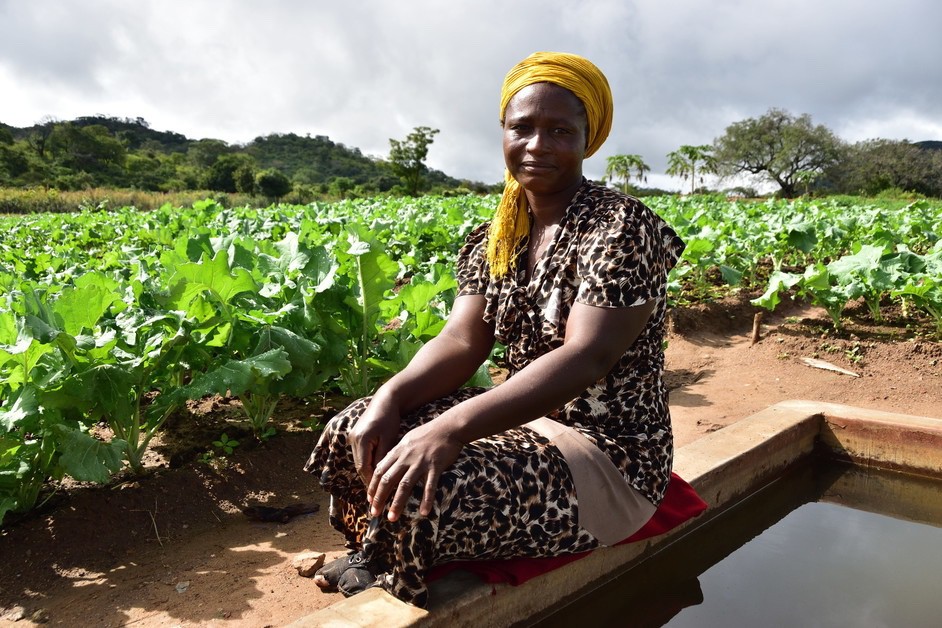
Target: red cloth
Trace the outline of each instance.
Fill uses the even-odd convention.
[[[591,551],[544,558],[516,558],[506,559],[455,561],[435,567],[427,574],[427,581],[433,581],[459,569],[474,573],[487,583],[497,583],[506,582],[516,586],[532,578],[560,567],[588,555]],[[651,519],[638,531],[616,545],[638,541],[667,532],[689,519],[699,515],[706,509],[707,505],[690,485],[673,472],[664,498]]]

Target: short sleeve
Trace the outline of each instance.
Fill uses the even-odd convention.
[[[630,202],[609,208],[597,208],[598,216],[580,240],[577,261],[577,272],[580,282],[576,300],[581,303],[599,307],[628,307],[642,304],[665,294],[667,273],[675,265],[684,245],[670,227],[644,205],[634,199]]]
[[[489,280],[489,267],[486,260],[487,234],[489,223],[484,223],[473,230],[468,236],[463,246],[459,251],[456,266],[456,277],[459,285],[458,296],[474,294],[485,294]]]

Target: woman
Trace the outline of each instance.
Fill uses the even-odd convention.
[[[428,602],[424,576],[429,567],[454,560],[557,555],[611,545],[629,536],[648,520],[663,497],[670,474],[673,450],[666,392],[662,382],[666,276],[684,247],[672,229],[637,200],[587,181],[582,174],[583,160],[598,150],[611,129],[612,101],[606,77],[582,56],[536,52],[509,71],[502,90],[500,111],[507,186],[493,220],[473,231],[460,253],[458,263],[459,292],[445,329],[371,397],[353,403],[328,424],[306,467],[331,495],[330,523],[344,534],[352,553],[323,567],[314,580],[319,586],[351,595],[369,586],[382,586],[400,599],[422,607]],[[496,340],[505,344],[510,374],[505,382],[491,389],[460,388],[490,354]]]

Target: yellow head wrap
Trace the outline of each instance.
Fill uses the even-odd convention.
[[[585,157],[593,155],[607,138],[611,128],[613,113],[613,105],[611,91],[606,78],[596,66],[581,56],[566,53],[538,52],[531,55],[512,68],[505,77],[500,97],[500,118],[503,122],[506,107],[515,94],[523,88],[532,84],[544,82],[552,83],[571,91],[584,105],[587,116],[587,146]],[[492,276],[500,278],[507,272],[514,261],[514,256],[517,244],[529,234],[529,222],[526,195],[521,193],[521,186],[505,169],[505,188],[488,233],[487,257]]]

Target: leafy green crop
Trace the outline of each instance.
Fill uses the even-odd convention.
[[[141,472],[145,453],[165,422],[189,401],[208,395],[237,396],[245,413],[244,422],[259,440],[273,437],[280,400],[330,392],[363,396],[405,365],[423,344],[441,331],[457,293],[452,264],[468,232],[492,214],[497,198],[470,197],[383,199],[224,209],[209,199],[185,208],[166,206],[147,213],[129,209],[0,218],[0,517],[33,508],[50,482],[69,476],[82,481],[105,482],[117,472]],[[755,305],[774,310],[787,293],[824,306],[839,329],[847,302],[861,298],[878,320],[888,300],[897,300],[907,311],[922,310],[935,318],[942,336],[942,207],[922,200],[898,211],[870,204],[848,205],[826,200],[734,202],[708,197],[645,199],[689,245],[668,281],[672,301],[705,300],[738,291],[758,295]],[[215,446],[228,454],[236,447],[228,437]],[[489,384],[486,366],[473,379],[474,384]]]
[[[110,212],[26,216],[5,222],[0,248],[0,515],[32,509],[45,483],[68,475],[83,481],[105,482],[119,470],[142,471],[144,453],[167,419],[189,400],[212,394],[238,396],[251,431],[262,440],[275,434],[271,422],[282,396],[301,397],[336,388],[350,394],[367,394],[440,330],[453,297],[454,279],[442,269],[452,261],[465,235],[491,212],[494,200],[457,198],[348,202],[326,205],[223,209],[209,200],[184,209],[166,206],[146,214],[127,207]]]
[[[752,303],[773,310],[789,292],[826,309],[836,329],[842,328],[845,305],[862,298],[875,321],[882,318],[881,305],[888,299],[907,299],[930,314],[939,307],[933,289],[917,287],[932,283],[933,272],[920,269],[932,267],[930,259],[939,248],[942,206],[921,200],[897,210],[875,205],[847,205],[831,200],[771,200],[759,203],[730,202],[708,197],[671,198],[662,197],[649,200],[650,206],[670,224],[689,245],[669,278],[673,299],[706,299],[740,290],[762,292]],[[915,292],[925,291],[926,297],[899,292],[907,285]]]

